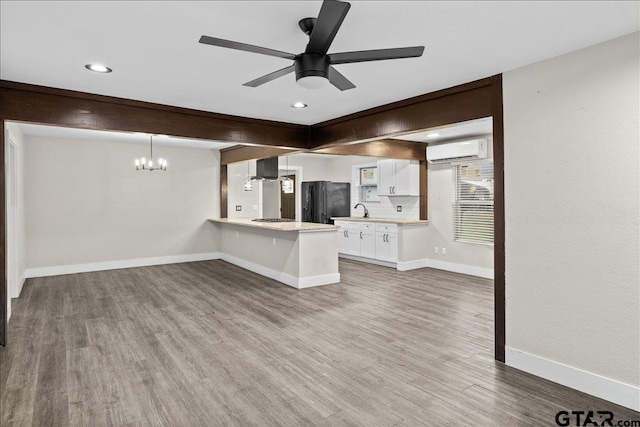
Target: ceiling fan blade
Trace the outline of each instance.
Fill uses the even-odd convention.
[[[395,48],[360,51],[346,52],[331,54],[329,55],[332,64],[339,64],[372,61],[418,57],[422,56],[424,50],[424,46],[415,46],[413,47]]]
[[[342,91],[343,91],[355,88],[356,86],[343,75],[336,70],[335,68],[330,66],[328,76],[330,83]]]
[[[305,53],[326,54],[340,27],[350,7],[349,3],[333,0],[324,0],[317,19],[310,35],[310,39],[305,51]]]
[[[293,60],[296,56],[293,54],[258,46],[212,37],[203,35],[199,40],[199,43],[232,49],[267,55]]]
[[[292,65],[276,71],[265,75],[256,79],[243,84],[243,86],[256,87],[268,82],[276,79],[290,73],[294,71],[294,65]]]

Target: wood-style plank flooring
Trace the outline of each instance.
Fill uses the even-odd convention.
[[[553,426],[555,414],[561,410],[613,410],[617,419],[640,419],[637,413],[507,367],[493,360],[492,281],[428,269],[400,272],[385,267],[340,260],[342,284],[296,290],[222,261],[212,261],[80,274],[28,280],[19,299],[13,300],[13,315],[8,328],[8,347],[0,350],[1,426],[159,425],[178,426],[249,425],[458,426]]]

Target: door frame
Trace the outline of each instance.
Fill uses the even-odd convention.
[[[7,130],[8,139],[7,137],[5,164],[6,172],[6,194],[5,209],[7,221],[7,239],[6,243],[7,253],[7,276],[8,300],[19,297],[19,287],[20,281],[19,268],[19,244],[18,233],[19,229],[17,184],[18,172],[18,147],[15,138],[11,132]],[[15,203],[12,206],[12,198]]]

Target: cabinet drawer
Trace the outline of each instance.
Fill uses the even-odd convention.
[[[369,232],[373,233],[375,230],[375,224],[369,223],[360,223],[360,230],[364,232]]]
[[[358,230],[360,230],[360,223],[351,221],[334,221],[334,225],[341,227],[341,229]]]
[[[398,233],[398,228],[397,224],[377,223],[376,226],[376,231],[379,232],[394,233]]]

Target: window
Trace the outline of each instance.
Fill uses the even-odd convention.
[[[454,204],[453,208],[454,240],[460,242],[494,244],[494,193],[493,162],[479,162],[479,163],[454,165]]]

